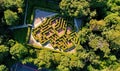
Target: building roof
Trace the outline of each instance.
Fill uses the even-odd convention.
[[[11,68],[10,71],[48,71],[48,70],[44,68],[40,69],[36,68],[38,67],[29,63],[25,64],[19,63],[14,64]]]

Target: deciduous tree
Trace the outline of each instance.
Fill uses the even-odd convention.
[[[4,10],[4,17],[6,21],[6,24],[11,26],[12,25],[18,24],[18,17],[17,13],[10,10],[6,10],[5,12]]]
[[[85,0],[79,0],[81,1],[77,0],[62,0],[60,3],[60,7],[62,11],[63,14],[68,16],[75,17],[83,17],[88,15],[90,11],[89,8],[89,2],[88,2]]]
[[[0,11],[3,11],[5,7],[3,3],[4,3],[4,0],[0,0]]]
[[[4,0],[4,3],[5,7],[9,8],[12,7],[10,8],[19,7],[17,8],[21,7],[19,8],[23,7],[24,3],[24,0]]]
[[[120,24],[120,17],[118,13],[112,13],[108,15],[104,18],[106,19],[104,19],[107,24],[107,25],[111,27],[113,25]]]
[[[6,57],[7,57],[9,53],[9,48],[3,45],[0,45],[0,64],[5,58]]]
[[[90,25],[90,29],[94,31],[102,31],[106,25],[105,21],[103,20],[99,20],[99,21],[92,19],[92,21],[91,19],[89,23]]]
[[[104,52],[105,56],[107,56],[105,55],[110,53],[109,44],[108,42],[101,37],[93,35],[89,37],[91,38],[88,40],[90,40],[89,45],[92,49],[93,47],[94,52],[95,51],[99,49]]]
[[[103,32],[103,34],[102,32],[103,36],[107,37],[106,38],[110,43],[110,48],[113,50],[119,51],[120,47],[120,31],[119,30],[115,30],[111,29],[111,30]]]
[[[37,56],[37,57],[34,62],[39,68],[45,67],[46,68],[50,68],[52,65],[52,61],[51,63],[52,57],[52,53],[50,51],[46,50],[40,50]]]
[[[10,53],[14,59],[20,59],[24,58],[25,54],[26,56],[28,52],[28,49],[26,47],[19,43],[17,43],[12,47],[10,49]]]
[[[8,71],[8,68],[4,65],[0,65],[0,71]]]

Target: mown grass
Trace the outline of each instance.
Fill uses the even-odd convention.
[[[29,38],[28,40],[30,33],[30,28],[20,28],[22,29],[17,29],[13,30],[13,35],[15,40],[20,43],[24,44],[28,42]]]
[[[27,19],[27,23],[31,24],[33,20],[34,12],[35,9],[38,8],[43,10],[55,12],[59,12],[59,4],[55,3],[48,2],[45,0],[28,0],[28,6]]]

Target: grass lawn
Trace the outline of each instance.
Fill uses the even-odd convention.
[[[45,0],[28,0],[28,8],[27,19],[27,23],[31,24],[33,20],[34,14],[34,10],[37,8],[44,10],[53,12],[57,12],[58,11],[59,13],[59,4],[55,3],[52,3]]]
[[[29,38],[29,34],[27,34],[31,32],[27,31],[30,29],[28,28],[22,28],[20,29],[16,29],[12,32],[15,33],[13,35],[15,40],[18,41],[18,42],[23,44],[27,42],[28,41],[27,38]]]

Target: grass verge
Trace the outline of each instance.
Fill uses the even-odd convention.
[[[18,29],[13,30],[13,35],[15,40],[18,41],[18,42],[23,44],[28,42],[30,33],[30,28],[29,27],[27,28],[28,27],[24,28]]]
[[[32,24],[33,19],[34,15],[34,11],[36,8],[47,11],[55,12],[59,12],[59,4],[55,3],[51,3],[47,1],[43,0],[29,0],[28,3],[28,8],[27,19],[27,23]]]

